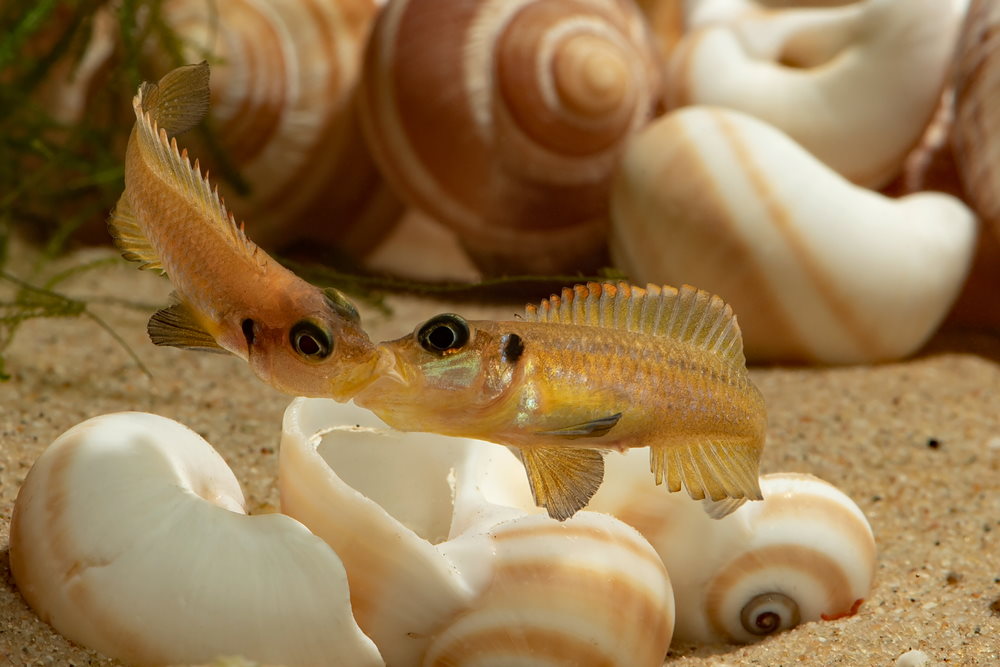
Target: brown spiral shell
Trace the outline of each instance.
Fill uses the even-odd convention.
[[[955,115],[952,139],[960,175],[967,199],[984,221],[992,226],[996,238],[1000,238],[1000,106],[997,102],[1000,95],[1000,4],[992,0],[972,0],[966,18],[955,62]]]
[[[660,91],[660,73],[643,17],[630,0],[457,0],[446,5],[430,0],[392,0],[381,12],[367,50],[361,97],[364,131],[384,175],[408,201],[453,229],[477,264],[487,272],[556,271],[596,266],[601,258],[605,240],[608,182],[624,140],[650,116]]]
[[[257,242],[278,246],[297,237],[317,238],[355,254],[363,254],[376,245],[403,209],[385,186],[361,138],[354,97],[364,43],[376,11],[373,0],[232,0],[212,4],[199,0],[170,0],[163,13],[172,28],[184,38],[187,58],[195,60],[209,53],[213,63],[212,114],[222,150],[249,186],[249,193],[239,193],[224,183],[220,186],[229,206],[247,221],[248,231]],[[209,156],[209,151],[194,148],[195,154]],[[201,159],[211,168],[211,160]]]

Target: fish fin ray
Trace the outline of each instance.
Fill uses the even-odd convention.
[[[531,447],[519,448],[518,452],[527,474],[534,502],[537,506],[546,508],[549,516],[560,521],[570,518],[588,503],[603,481],[604,463],[602,452],[594,449],[558,447]]]
[[[209,65],[204,61],[200,63],[182,66],[170,71],[155,84],[144,82],[140,87],[137,97],[141,109],[149,114],[153,122],[171,136],[185,132],[200,123],[207,114],[210,102]]]
[[[195,314],[187,305],[181,301],[156,312],[150,319],[147,325],[147,332],[153,344],[195,350],[225,352],[212,335],[199,323]]]
[[[607,433],[617,424],[623,414],[620,412],[615,414],[599,418],[585,422],[557,429],[538,432],[537,435],[550,436],[560,436],[568,438],[591,437],[598,437]]]
[[[218,191],[203,174],[198,160],[192,165],[186,150],[180,151],[170,128],[159,123],[165,118],[175,129],[190,121],[196,117],[199,121],[205,112],[200,111],[203,101],[207,110],[208,80],[208,65],[204,64],[203,69],[193,69],[201,66],[187,66],[171,71],[156,85],[144,84],[132,101],[136,119],[135,136],[147,164],[178,191],[178,195],[196,208],[202,218],[210,222],[212,228],[241,253],[261,264],[266,261],[254,243],[249,239],[226,206]],[[186,116],[185,105],[190,105],[196,109]],[[163,85],[168,76],[173,78]]]
[[[709,499],[705,499],[701,501],[704,510],[709,517],[713,519],[721,519],[730,514],[743,505],[747,499],[743,498],[726,498],[718,501]]]
[[[621,282],[617,284],[592,282],[564,289],[558,294],[526,307],[524,320],[534,322],[550,322],[615,328],[685,341],[719,356],[735,367],[745,366],[742,336],[736,317],[731,307],[720,297],[688,285],[677,288],[650,284],[643,288]]]
[[[709,440],[680,445],[654,445],[650,447],[650,467],[657,485],[666,482],[670,492],[678,491],[683,487],[694,500],[722,501],[727,499],[742,500],[758,500],[762,498],[757,474],[762,444],[746,439],[727,440]],[[723,506],[714,513],[722,513]],[[739,505],[733,505],[731,511]]]
[[[156,252],[143,232],[131,209],[130,203],[124,193],[120,198],[107,222],[108,229],[115,245],[125,259],[131,261],[139,262],[142,269],[151,269],[166,273]]]

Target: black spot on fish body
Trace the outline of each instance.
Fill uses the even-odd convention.
[[[503,362],[511,364],[515,364],[520,358],[524,351],[524,344],[522,338],[518,335],[514,333],[508,333],[503,338],[503,344],[501,356]]]
[[[242,331],[247,343],[248,347],[254,343],[255,338],[254,325],[255,325],[254,320],[247,318],[242,321],[241,325]]]

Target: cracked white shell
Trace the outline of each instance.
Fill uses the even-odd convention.
[[[918,193],[895,200],[851,184],[774,127],[738,111],[707,107],[686,107],[659,118],[630,141],[612,189],[612,255],[616,265],[638,283],[693,284],[724,297],[738,315],[748,356],[754,360],[791,360],[827,363],[855,363],[894,359],[914,353],[935,330],[957,296],[971,264],[978,226],[974,215],[959,199],[938,193]]]
[[[280,456],[281,510],[301,520],[335,549],[347,568],[354,611],[363,630],[375,640],[389,665],[583,665],[660,666],[672,635],[674,608],[669,579],[656,552],[635,530],[610,516],[583,511],[561,524],[534,509],[520,463],[501,446],[473,440],[391,431],[366,410],[321,399],[296,399],[286,410]]]
[[[193,431],[169,419],[145,413],[118,413],[92,418],[66,431],[43,452],[28,474],[15,503],[10,536],[10,565],[18,589],[37,614],[70,640],[134,665],[207,663],[221,655],[237,655],[270,664],[367,666],[383,664],[379,652],[352,617],[344,568],[334,551],[297,521],[279,513],[248,517],[238,482],[217,452]]]

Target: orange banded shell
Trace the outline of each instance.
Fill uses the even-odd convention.
[[[595,266],[602,254],[605,241],[608,183],[625,139],[650,116],[660,91],[660,72],[643,18],[634,5],[624,0],[460,0],[447,5],[429,0],[394,0],[385,7],[373,31],[365,61],[361,97],[365,133],[381,169],[400,194],[412,204],[454,229],[476,263],[487,272],[552,271]]]

